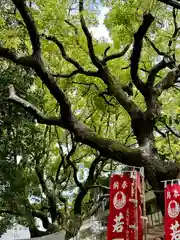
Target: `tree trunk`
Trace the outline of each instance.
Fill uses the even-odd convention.
[[[178,177],[180,171],[180,167],[174,163],[172,162],[166,162],[160,158],[160,157],[155,146],[154,136],[153,134],[154,124],[154,119],[151,119],[146,116],[148,115],[142,114],[144,115],[139,114],[136,119],[132,119],[132,126],[134,133],[135,134],[141,150],[142,158],[140,161],[140,166],[143,166],[145,170],[145,178],[146,178],[153,189],[157,199],[157,203],[161,210],[164,215],[164,185],[161,181],[166,180],[173,179]]]

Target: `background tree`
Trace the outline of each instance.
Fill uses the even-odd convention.
[[[74,181],[78,187],[79,192],[71,210],[76,218],[83,219],[83,208],[79,201],[85,202],[91,192],[89,186],[93,186],[107,159],[112,159],[116,162],[136,166],[144,166],[146,177],[149,182],[156,191],[157,199],[163,211],[162,200],[163,194],[157,191],[163,189],[161,181],[165,179],[177,178],[179,173],[178,159],[179,155],[178,145],[179,133],[179,90],[178,86],[179,72],[179,25],[178,20],[180,5],[177,1],[166,0],[132,1],[104,1],[97,3],[91,0],[85,4],[82,0],[70,2],[53,0],[49,1],[36,0],[32,1],[15,0],[11,1],[5,1],[1,10],[0,54],[3,64],[11,63],[16,72],[25,71],[19,78],[31,78],[27,81],[41,97],[32,97],[27,90],[24,94],[18,90],[19,79],[15,78],[12,83],[9,76],[9,100],[21,106],[22,112],[27,112],[32,124],[32,117],[40,124],[53,127],[56,140],[61,148],[66,141],[59,142],[58,134],[68,132],[70,140],[66,146],[65,161],[61,168],[72,169]],[[48,211],[44,213],[47,221],[50,215],[52,222],[51,227],[57,224],[61,207],[57,201],[57,192],[62,194],[62,187],[58,188],[54,185],[55,171],[51,170],[54,162],[49,160],[47,164],[48,174],[42,172],[47,153],[53,151],[54,146],[45,147],[48,151],[43,152],[43,143],[39,145],[38,133],[34,131],[33,137],[40,151],[32,147],[33,161],[29,156],[27,161],[32,164],[48,203]],[[98,4],[109,8],[105,23],[111,35],[112,44],[104,40],[98,41],[93,39],[89,29],[97,23]],[[77,179],[77,160],[82,149],[91,157],[88,164],[89,172],[87,179],[82,185]],[[78,225],[73,233],[68,232],[72,227],[69,215],[69,220],[64,222],[67,228],[67,238],[76,234],[80,226]],[[57,190],[55,199],[48,188]],[[49,172],[53,178],[48,182]],[[50,225],[46,225],[47,233]],[[26,171],[32,168],[28,165]],[[40,127],[41,132],[44,127]],[[80,162],[85,161],[80,158]],[[32,208],[30,212],[32,217]]]

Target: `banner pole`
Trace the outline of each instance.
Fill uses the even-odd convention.
[[[136,221],[135,226],[136,226],[135,231],[136,231],[135,234],[135,239],[138,240],[138,225],[139,227],[138,220],[138,200],[137,193],[138,189],[137,178],[137,172],[138,171],[134,170],[136,175],[135,174],[136,178],[134,179],[135,183],[135,199],[137,202],[137,204],[135,204],[135,223]]]
[[[147,220],[146,211],[145,196],[145,186],[144,173],[144,169],[143,166],[141,170],[142,174],[141,178],[142,184],[141,182],[142,188],[142,193],[141,197],[142,196],[141,200],[142,200],[143,209],[143,213],[144,219],[143,217],[144,236],[144,240],[147,240]]]

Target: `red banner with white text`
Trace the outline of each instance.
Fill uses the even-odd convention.
[[[142,240],[143,235],[142,233],[143,231],[141,221],[141,204],[140,193],[141,195],[140,186],[140,181],[138,185],[138,173],[136,171],[134,176],[126,174],[120,174],[122,175],[116,174],[112,175],[110,183],[110,209],[108,221],[108,240]],[[138,232],[136,231],[138,226]],[[139,191],[137,190],[139,186]]]
[[[168,240],[176,240],[180,239],[180,185],[178,184],[169,184],[165,189],[165,212],[164,223],[165,239]]]

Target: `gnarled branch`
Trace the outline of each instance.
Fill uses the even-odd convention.
[[[80,121],[76,118],[71,109],[71,105],[69,100],[62,89],[58,85],[53,77],[46,68],[42,60],[37,60],[32,57],[28,57],[22,61],[18,58],[8,49],[0,47],[0,57],[10,60],[17,64],[22,64],[20,65],[25,66],[31,67],[35,71],[37,75],[46,86],[49,90],[51,94],[56,100],[60,106],[61,119],[61,123],[56,124],[68,130],[73,133],[77,141],[87,145],[94,148],[100,152],[102,156],[109,157],[116,159],[116,160],[126,164],[131,164],[133,157],[134,165],[139,165],[142,158],[141,153],[139,149],[132,149],[123,145],[120,142],[100,137],[95,132]],[[130,100],[124,92],[121,87],[117,86],[119,84],[114,84],[113,86],[109,86],[112,91],[114,95],[120,103],[131,115],[135,112],[139,110],[135,104]],[[83,15],[82,14],[83,8],[83,4],[82,0],[80,0],[80,4],[81,20],[84,30],[87,34],[86,24],[84,27]],[[89,42],[89,48],[93,42]],[[116,80],[109,79],[109,82],[114,81]],[[88,41],[92,38],[87,37]],[[104,83],[106,80],[104,74]],[[103,70],[103,74],[107,70]],[[27,110],[30,111],[29,107]],[[110,75],[107,76],[110,77]]]
[[[82,74],[86,76],[89,76],[98,77],[98,72],[91,71],[87,71],[80,69],[76,69],[78,70],[74,70],[73,72],[66,74],[58,74],[60,73],[56,74],[51,74],[54,76],[52,77],[65,78],[70,78],[76,75],[77,74]]]
[[[98,69],[102,67],[101,63],[97,56],[95,54],[94,50],[92,37],[90,32],[89,31],[84,18],[83,14],[84,8],[83,4],[84,4],[83,0],[79,0],[79,6],[80,20],[81,26],[84,33],[86,37],[87,41],[88,48],[89,52],[89,56],[90,56],[92,62]]]
[[[39,109],[32,104],[23,99],[16,95],[16,93],[13,85],[10,85],[9,88],[9,100],[16,103],[20,105],[36,119],[38,123],[49,125],[53,125],[62,126],[63,124],[61,120],[61,119],[54,117],[48,117],[43,114]]]
[[[149,73],[148,79],[146,83],[146,86],[151,87],[154,85],[154,82],[158,72],[163,69],[167,66],[167,64],[164,60],[164,59],[158,63],[154,66],[152,68]]]
[[[121,52],[112,54],[113,55],[106,56],[107,50],[109,48],[106,49],[104,58],[103,58],[102,62],[105,63],[111,60],[119,58],[125,55],[128,50],[130,46],[131,45],[127,45]]]
[[[40,44],[39,34],[35,23],[34,20],[31,15],[28,11],[24,0],[13,0],[13,2],[16,7],[20,13],[23,20],[26,25],[30,38],[33,50],[33,55],[39,58],[41,53],[41,49]]]
[[[154,17],[149,13],[150,14],[145,14],[143,18],[143,21],[137,32],[134,35],[134,40],[133,49],[131,57],[131,77],[133,82],[139,91],[144,95],[144,85],[140,78],[139,77],[138,73],[138,69],[142,47],[143,43],[143,39],[146,33],[154,19]]]
[[[157,93],[157,96],[160,96],[163,91],[173,86],[175,82],[177,77],[176,76],[176,71],[174,68],[172,71],[168,72],[166,76],[158,83],[155,85],[155,89]]]
[[[151,46],[155,51],[158,55],[168,57],[170,56],[164,52],[160,51],[155,45],[149,38],[150,37],[145,36],[145,38],[147,41],[148,42],[149,42]]]
[[[75,60],[69,56],[68,55],[66,52],[66,51],[62,43],[54,36],[47,36],[44,34],[41,35],[46,38],[46,39],[55,43],[58,47],[61,53],[63,58],[68,62],[72,64],[78,69],[83,71],[83,67]]]
[[[74,206],[74,213],[77,214],[81,214],[81,210],[82,202],[88,191],[90,186],[92,186],[96,179],[94,179],[94,174],[96,167],[99,162],[103,160],[103,159],[100,155],[96,157],[93,161],[90,167],[90,168],[87,180],[86,181],[83,186],[83,189],[80,189],[80,190],[77,197],[76,198]]]

